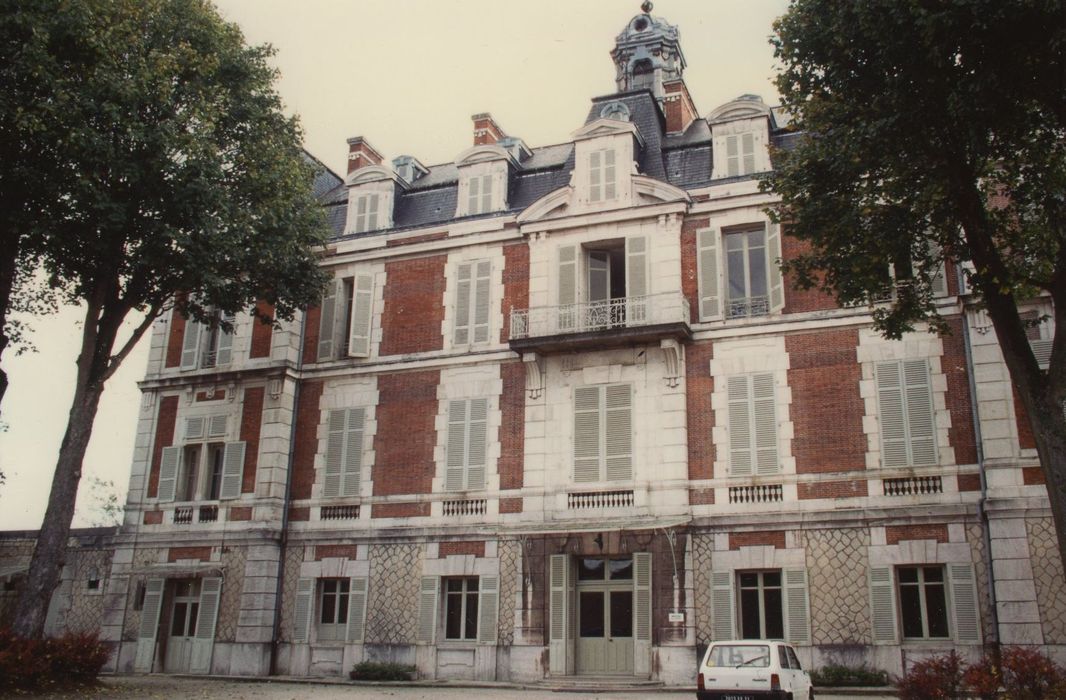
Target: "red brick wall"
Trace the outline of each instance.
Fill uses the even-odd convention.
[[[501,365],[502,393],[500,398],[501,422],[499,437],[501,452],[498,464],[501,490],[516,489],[522,488],[524,480],[524,438],[525,416],[525,368],[523,362],[512,362]]]
[[[242,477],[242,493],[254,493],[255,487],[257,463],[265,391],[263,387],[245,388],[240,431],[240,439],[246,443],[245,454]]]
[[[696,117],[696,110],[686,86],[682,80],[667,82],[663,85],[664,92],[667,97],[663,104],[666,121],[666,129],[668,133],[684,132]]]
[[[949,543],[947,524],[928,524],[925,525],[886,526],[886,541],[888,545],[895,545],[904,540],[934,540],[940,543]]]
[[[980,491],[980,474],[960,474],[957,478],[958,489],[960,492],[975,491]]]
[[[427,494],[432,492],[432,480],[435,472],[434,451],[437,438],[435,420],[438,409],[437,389],[439,382],[439,370],[379,375],[378,379],[379,403],[376,411],[377,431],[374,440],[375,458],[373,488],[374,495]]]
[[[503,251],[505,262],[503,277],[504,292],[502,301],[503,325],[501,332],[500,342],[508,342],[510,330],[510,314],[512,309],[523,309],[529,307],[529,248],[526,242],[504,246]]]
[[[709,363],[713,356],[713,344],[709,342],[693,342],[686,348],[686,389],[688,444],[688,475],[691,480],[713,478],[713,465],[715,458],[715,447],[713,443],[712,431],[714,426],[714,415],[711,402],[711,396],[714,389],[714,382],[710,372]]]
[[[181,362],[182,345],[186,323],[185,317],[176,309],[173,309],[167,342],[165,360],[165,367],[170,368],[179,367]]]
[[[202,561],[210,561],[212,549],[211,546],[193,546],[191,547],[171,547],[168,551],[168,562],[173,563],[185,559],[196,559]]]
[[[310,520],[310,507],[290,507],[289,512],[289,520],[296,522],[305,522]]]
[[[444,346],[440,327],[444,317],[445,268],[447,255],[434,256],[386,263],[386,286],[384,292],[384,308],[381,321],[382,331],[381,356],[439,350]]]
[[[314,561],[320,561],[325,558],[344,558],[353,560],[357,558],[357,546],[351,544],[345,545],[336,544],[332,545],[316,545],[314,551]]]
[[[454,555],[471,555],[480,558],[485,556],[485,541],[454,541],[452,542],[440,542],[438,548],[438,558],[443,558]]]
[[[313,363],[317,361],[317,353],[320,331],[321,309],[319,306],[307,307],[304,316],[304,336],[303,359],[303,363]]]
[[[785,302],[784,313],[795,313],[833,309],[837,308],[837,304],[833,297],[820,291],[816,287],[809,290],[799,290],[794,287],[795,276],[787,273],[784,277]],[[786,234],[787,229],[782,231],[782,258],[786,261],[794,259],[810,250],[810,244]]]
[[[232,506],[228,508],[227,515],[227,521],[250,521],[252,516],[252,508],[249,506]]]
[[[447,231],[436,232],[401,238],[397,238],[386,241],[386,247],[389,248],[425,242],[445,239],[448,235]]]
[[[1014,408],[1019,441],[1019,447],[1022,449],[1036,449],[1036,443],[1031,424],[1025,407],[1016,389],[1012,388]]]
[[[688,492],[689,502],[690,505],[710,505],[714,504],[714,488],[708,488],[696,489],[690,488]]]
[[[838,330],[785,336],[785,343],[789,358],[788,382],[792,392],[790,415],[794,428],[792,447],[797,473],[837,472],[865,469],[866,436],[863,432],[862,419],[865,408],[859,389],[861,370],[856,358],[858,335],[856,330]]]
[[[951,426],[949,430],[949,441],[954,450],[957,465],[977,464],[976,437],[974,427],[970,388],[963,334],[964,330],[961,318],[954,318],[946,321],[951,333],[943,338],[944,353],[941,363],[947,382],[946,404],[951,416]]]
[[[431,515],[431,507],[429,502],[424,503],[383,503],[373,504],[371,510],[371,518],[425,517]]]
[[[849,481],[840,481],[805,483],[800,483],[797,486],[799,500],[816,499],[826,499],[856,497],[864,497],[868,496],[867,482],[863,480],[853,480]]]
[[[203,391],[195,393],[195,402],[218,401],[224,400],[226,396],[226,390],[215,390],[209,397],[207,393]]]
[[[296,420],[296,430],[293,461],[292,489],[291,494],[293,499],[306,499],[311,497],[315,474],[314,462],[318,449],[317,429],[320,421],[320,401],[323,390],[323,381],[307,381],[302,384],[298,402]]]
[[[1046,484],[1045,476],[1042,467],[1036,466],[1034,467],[1025,467],[1022,469],[1023,483],[1025,485],[1042,485]]]
[[[785,549],[785,531],[762,531],[760,532],[751,532],[729,533],[729,546],[730,550],[737,550],[742,546],[772,546],[778,549]]]
[[[261,358],[270,356],[273,328],[272,324],[264,324],[257,318],[253,316],[249,358]],[[256,306],[259,312],[273,319],[274,309],[273,305],[263,301],[259,301]]]
[[[163,511],[157,510],[152,511],[145,511],[143,514],[143,524],[147,525],[154,524],[161,524],[163,519]]]
[[[173,445],[179,396],[168,396],[160,398],[157,416],[156,432],[153,444],[152,456],[147,488],[147,497],[152,498],[157,497],[160,463],[163,448]]]
[[[680,241],[681,251],[682,291],[690,306],[692,321],[698,320],[700,311],[699,304],[698,260],[697,249],[697,231],[708,226],[709,218],[699,218],[697,219],[687,219],[683,222]]]
[[[502,514],[519,513],[523,512],[523,498],[501,498],[499,501],[499,511]]]

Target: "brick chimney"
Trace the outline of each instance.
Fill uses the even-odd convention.
[[[474,123],[474,146],[480,145],[493,144],[506,136],[502,129],[497,125],[489,113],[481,113],[471,116]]]
[[[666,129],[668,133],[680,133],[685,131],[698,115],[691,97],[683,80],[664,82],[663,87],[664,96],[662,105],[666,120]]]
[[[361,136],[348,138],[349,149],[348,162],[348,175],[358,169],[372,165],[380,165],[383,160],[382,155],[375,149]]]

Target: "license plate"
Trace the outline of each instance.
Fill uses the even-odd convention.
[[[750,695],[727,694],[722,696],[722,700],[755,700],[754,696]]]

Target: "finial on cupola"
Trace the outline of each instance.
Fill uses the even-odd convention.
[[[653,8],[653,3],[649,0],[645,0],[641,5],[642,11],[646,14],[650,14]]]

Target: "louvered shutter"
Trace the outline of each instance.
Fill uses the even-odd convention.
[[[915,466],[934,465],[939,462],[936,445],[936,430],[928,364],[926,360],[909,360],[903,362],[903,373],[906,384],[905,401],[909,442],[911,457],[911,464]]]
[[[882,445],[882,466],[887,467],[908,466],[908,455],[904,409],[902,378],[900,362],[887,362],[876,365],[876,376],[878,392],[879,411]]]
[[[754,138],[753,134],[749,132],[742,135],[741,141],[743,161],[743,174],[749,174],[755,172],[754,145]]]
[[[1047,370],[1049,368],[1053,342],[1051,339],[1038,339],[1030,341],[1032,351],[1037,362],[1041,369]]]
[[[577,255],[575,246],[561,246],[559,250],[558,285],[559,331],[568,331],[575,330],[576,315],[573,306],[576,302],[577,280]]]
[[[348,348],[348,355],[354,357],[368,357],[370,352],[370,343],[372,319],[373,291],[373,276],[369,274],[358,274],[354,279],[353,302],[351,306],[350,330]]]
[[[949,581],[951,589],[951,600],[954,624],[955,641],[960,644],[981,644],[976,582],[972,565],[963,563],[947,565]]]
[[[328,423],[327,447],[325,461],[325,469],[323,483],[323,497],[332,498],[340,495],[342,467],[344,459],[346,411],[342,409],[329,411]]]
[[[358,233],[365,232],[367,229],[366,221],[367,217],[367,205],[368,201],[366,195],[362,195],[357,198],[356,203],[355,232]]]
[[[718,234],[715,229],[702,229],[697,232],[698,275],[699,285],[699,319],[705,320],[719,316],[719,285],[717,244]]]
[[[477,490],[485,488],[486,467],[488,403],[486,398],[470,400],[468,404],[467,441],[466,455],[467,459],[465,489],[470,490]]]
[[[361,480],[365,416],[365,409],[361,408],[347,409],[347,415],[345,427],[346,431],[344,439],[344,456],[342,462],[342,473],[341,496],[355,496],[359,495]]]
[[[731,571],[711,572],[712,637],[713,641],[729,640],[735,638],[734,623],[734,599],[733,576]]]
[[[651,642],[652,633],[652,610],[651,606],[652,568],[652,559],[650,553],[635,553],[633,557],[634,569],[634,636],[635,640]]]
[[[647,237],[632,237],[626,239],[626,295],[628,299],[627,312],[627,323],[631,325],[647,322],[647,301],[645,297],[649,294],[648,283]]]
[[[948,289],[946,273],[946,262],[943,258],[941,245],[931,240],[929,242],[929,251],[932,258],[934,258],[934,267],[930,276],[930,286],[933,297],[943,297],[948,295]]]
[[[731,376],[727,381],[730,457],[730,476],[752,476],[755,458],[752,448],[751,401],[749,376]]]
[[[767,234],[767,264],[769,279],[770,311],[779,313],[784,307],[784,285],[780,266],[781,258],[781,240],[780,225],[770,223]]]
[[[445,485],[447,491],[475,490],[484,488],[486,472],[487,436],[487,422],[488,404],[487,399],[449,401],[449,415]]]
[[[589,201],[596,202],[602,200],[602,153],[599,151],[594,151],[589,154]]]
[[[467,215],[473,215],[479,213],[480,189],[480,177],[473,176],[468,178],[468,194]]]
[[[229,332],[225,332],[220,327],[218,331],[218,336],[215,366],[221,366],[228,365],[232,359],[232,349],[235,329]],[[222,313],[221,320],[230,324],[235,323],[235,316],[231,313]]]
[[[478,644],[496,644],[497,640],[498,600],[499,596],[498,584],[499,580],[497,576],[482,576],[479,580],[478,627]]]
[[[773,375],[768,373],[751,376],[752,402],[754,422],[754,447],[756,458],[756,474],[761,475],[770,475],[779,473],[780,469],[777,446],[777,431],[775,389]]]
[[[199,440],[203,439],[205,432],[206,418],[202,416],[186,417],[185,428],[185,440]]]
[[[433,644],[435,640],[438,595],[439,589],[439,578],[434,576],[426,576],[421,578],[418,614],[417,644]]]
[[[294,607],[293,620],[293,643],[307,643],[309,639],[309,631],[311,618],[313,610],[313,600],[315,588],[315,580],[310,578],[300,578],[297,583],[297,590]]]
[[[575,400],[574,413],[574,482],[579,483],[595,482],[601,480],[601,464],[602,460],[601,443],[601,427],[603,400],[603,387],[593,386],[591,387],[576,387],[574,391]]]
[[[246,442],[232,442],[225,445],[223,460],[222,478],[219,497],[221,501],[235,499],[240,496],[246,447]]]
[[[366,230],[370,231],[378,229],[379,194],[371,194],[367,196],[368,201],[367,212],[367,226]]]
[[[492,207],[493,180],[491,175],[485,175],[481,177],[482,183],[482,189],[480,213],[485,213],[491,211]]]
[[[202,325],[189,318],[186,322],[182,346],[180,369],[185,370],[196,369],[199,363],[199,354],[202,329]]]
[[[207,433],[208,437],[224,437],[227,432],[227,422],[228,416],[225,414],[217,414],[209,417],[207,421]]]
[[[218,577],[202,578],[196,632],[191,645],[190,672],[197,674],[208,674],[211,670],[211,664],[217,619],[219,608],[222,579]]]
[[[445,484],[445,491],[461,491],[464,487],[464,473],[466,461],[466,448],[467,402],[463,400],[454,400],[449,402],[449,414]]]
[[[727,177],[733,177],[740,175],[740,163],[738,151],[738,137],[735,135],[726,136],[726,143]]]
[[[871,609],[872,635],[874,644],[895,644],[897,640],[897,626],[895,604],[895,597],[892,571],[890,567],[869,567],[869,578]]]
[[[346,639],[347,643],[361,643],[364,639],[368,580],[367,577],[352,577],[350,581],[348,613]]]
[[[472,275],[473,263],[464,263],[457,266],[457,283],[455,332],[454,341],[457,346],[470,344],[471,318],[471,289],[473,284]]]
[[[549,673],[559,675],[567,673],[567,646],[568,612],[567,608],[568,590],[567,580],[568,576],[568,556],[564,554],[550,555],[549,628]]]
[[[786,639],[790,642],[796,644],[807,644],[811,643],[807,574],[806,569],[783,569],[785,618],[786,624]]]
[[[607,481],[626,481],[633,478],[632,432],[632,405],[631,386],[626,385],[610,385],[605,388],[606,399],[605,404],[604,430],[605,436],[604,450]]]
[[[181,447],[170,446],[162,448],[157,495],[160,502],[171,502],[175,499],[178,470],[181,457]]]
[[[321,304],[319,335],[317,354],[317,361],[331,360],[335,358],[335,341],[334,337],[336,309],[340,299],[345,295],[342,280],[337,279],[327,286],[327,290]]]
[[[615,151],[610,149],[603,152],[604,164],[604,200],[613,200],[616,196],[616,180]]]
[[[476,264],[476,276],[474,280],[473,307],[473,343],[483,343],[489,341],[489,327],[491,288],[491,263],[487,261],[481,261]]]
[[[149,578],[146,583],[145,593],[138,634],[134,666],[135,672],[148,673],[152,671],[163,596],[164,578]]]

